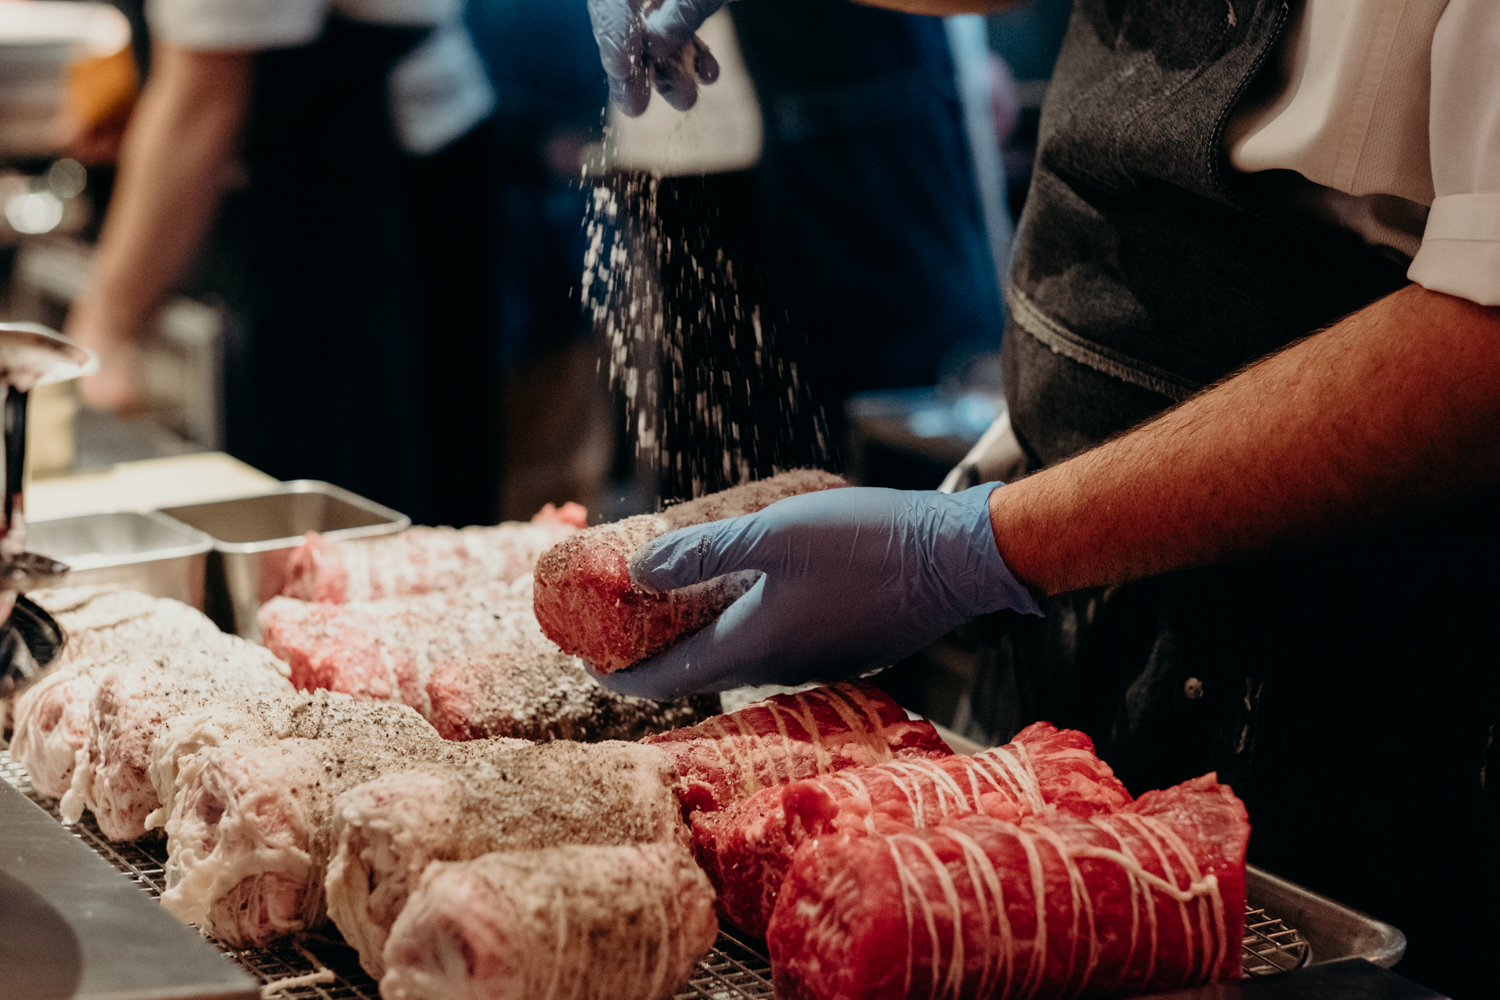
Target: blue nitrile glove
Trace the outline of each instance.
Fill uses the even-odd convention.
[[[766,574],[712,624],[673,647],[635,667],[598,678],[617,693],[665,700],[691,693],[749,685],[836,681],[883,667],[917,651],[965,621],[1002,608],[1040,615],[1033,596],[1010,574],[997,550],[990,524],[987,498],[1001,484],[989,483],[954,494],[874,488],[833,489],[783,499],[756,513],[672,531],[633,556],[631,570],[636,583],[657,591],[686,586],[730,572],[754,569]]]
[[[590,16],[613,100],[627,115],[638,116],[646,110],[653,84],[672,107],[684,112],[696,103],[698,83],[711,84],[718,78],[719,67],[708,47],[694,37],[697,30],[727,0],[663,0],[642,17],[643,0],[589,0]]]

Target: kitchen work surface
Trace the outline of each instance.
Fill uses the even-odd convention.
[[[26,487],[27,517],[33,520],[59,518],[105,511],[148,511],[164,507],[201,503],[269,492],[277,487],[280,481],[220,451],[121,463],[104,472],[46,478],[33,478]]]
[[[9,782],[0,782],[0,985],[6,1000],[173,1000],[258,997],[258,984],[197,933],[181,924],[156,903],[154,893],[123,877],[117,869]]]

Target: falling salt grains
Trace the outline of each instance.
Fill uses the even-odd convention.
[[[633,437],[637,459],[664,474],[664,489],[680,498],[694,497],[793,466],[827,464],[826,422],[777,337],[777,325],[764,316],[760,302],[747,302],[731,255],[719,244],[721,221],[711,199],[700,199],[699,212],[682,214],[679,200],[691,197],[693,180],[680,183],[637,172],[610,172],[594,178],[585,225],[586,247],[580,297],[607,345],[609,382],[624,400],[626,429]],[[673,224],[662,200],[670,198],[677,216],[692,222]]]

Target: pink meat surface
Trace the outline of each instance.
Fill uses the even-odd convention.
[[[310,531],[304,543],[289,554],[282,595],[308,601],[339,603],[423,594],[511,582],[531,571],[542,553],[583,526],[587,513],[580,505],[569,503],[558,509],[549,504],[529,522],[507,522],[495,526],[462,528],[416,527],[395,535],[337,542]]]
[[[763,938],[778,892],[798,848],[808,840],[840,833],[882,834],[935,825],[960,814],[980,812],[1014,820],[1056,805],[1085,816],[1114,810],[1129,803],[1132,798],[1107,765],[1094,756],[1092,741],[1081,732],[1057,729],[1045,721],[1024,729],[1012,743],[977,755],[893,761],[869,767],[853,768],[762,790],[730,808],[693,816],[694,851],[718,891],[720,914],[741,928]]]
[[[886,835],[839,834],[810,841],[800,850],[777,901],[767,936],[777,996],[790,1000],[870,1000],[901,997],[993,998],[1102,996],[1166,990],[1239,976],[1245,893],[1244,860],[1250,827],[1242,803],[1210,774],[1163,791],[1152,791],[1115,812],[1086,817],[1055,808],[1012,822],[972,813],[933,827]]]
[[[630,739],[695,722],[712,713],[699,698],[659,704],[618,695],[597,685],[577,659],[561,651],[542,635],[533,614],[525,578],[511,585],[345,604],[313,603],[278,597],[263,606],[259,620],[265,644],[290,664],[293,682],[300,688],[337,690],[363,699],[397,701],[414,707],[448,739],[507,737],[531,739]]]
[[[454,658],[510,649],[515,617],[531,617],[524,590],[499,585],[476,589],[344,604],[308,602],[278,596],[261,607],[259,621],[264,645],[289,664],[293,683],[300,689],[324,688],[368,699],[404,702],[428,716],[426,686],[434,666]]]
[[[554,546],[536,563],[535,614],[545,633],[564,650],[579,656],[604,673],[622,669],[665,649],[709,623],[753,584],[758,575],[754,571],[731,574],[671,592],[651,593],[631,583],[628,560],[642,546],[675,529],[751,513],[792,495],[849,486],[842,478],[816,470],[797,470],[676,505],[658,514],[641,515],[584,530]]]
[[[732,805],[763,789],[848,768],[881,764],[896,758],[939,758],[953,755],[929,721],[909,719],[904,709],[881,690],[861,682],[849,682],[776,697],[694,725],[651,737],[644,741],[662,748],[674,761],[679,775],[677,792],[686,816],[695,810],[709,812]]]

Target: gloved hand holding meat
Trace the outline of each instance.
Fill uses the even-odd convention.
[[[642,114],[648,106],[652,87],[674,108],[684,112],[696,104],[698,84],[711,84],[717,80],[720,66],[708,48],[694,34],[727,0],[667,0],[657,3],[644,3],[640,0],[589,0],[590,17],[609,83],[611,99],[624,113],[633,117]]]
[[[742,685],[835,681],[892,664],[974,617],[1005,608],[1039,615],[1036,601],[1003,564],[991,532],[987,501],[996,484],[985,484],[957,494],[868,488],[831,490],[790,497],[754,513],[675,530],[635,555],[630,569],[638,586],[663,592],[749,569],[764,575],[713,622],[680,643],[630,669],[600,677],[602,683],[619,692],[662,700],[688,691],[723,690]]]

